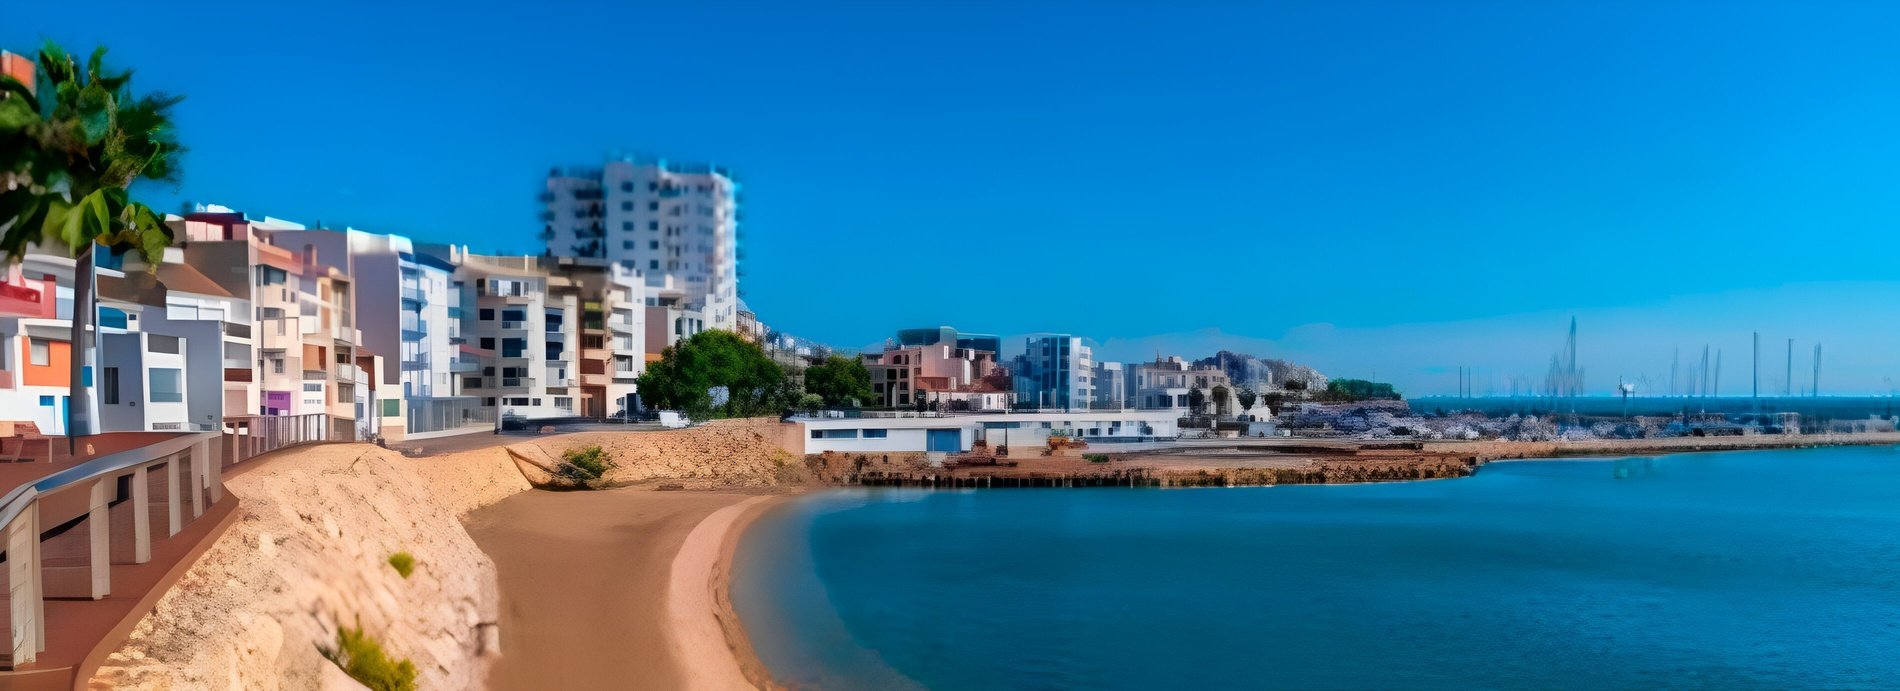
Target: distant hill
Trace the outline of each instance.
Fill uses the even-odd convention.
[[[1245,386],[1260,391],[1281,389],[1287,381],[1301,381],[1307,383],[1309,391],[1322,389],[1328,384],[1329,378],[1311,367],[1279,359],[1257,357],[1248,354],[1222,350],[1212,356],[1195,361],[1197,366],[1214,366],[1222,368],[1236,385]]]

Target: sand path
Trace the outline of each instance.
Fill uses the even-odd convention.
[[[713,584],[727,530],[748,513],[739,505],[768,497],[724,492],[656,492],[631,488],[590,492],[524,492],[468,515],[467,531],[496,564],[501,592],[501,656],[489,675],[494,689],[617,689],[750,688],[725,641],[714,607]],[[669,590],[684,594],[679,603],[669,602]]]

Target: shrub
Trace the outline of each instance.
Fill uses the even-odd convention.
[[[1091,463],[1105,463],[1109,461],[1109,457],[1105,454],[1095,453],[1097,454],[1083,454],[1083,459]]]
[[[319,649],[325,657],[335,663],[352,678],[374,691],[415,691],[417,670],[409,659],[392,660],[386,655],[378,641],[366,635],[360,625],[354,628],[338,627],[336,649]]]
[[[610,456],[598,445],[567,450],[563,455],[563,460],[556,472],[562,477],[582,483],[599,479],[614,465]]]
[[[412,554],[405,551],[394,553],[388,557],[388,563],[405,579],[409,578],[414,568],[414,558]]]

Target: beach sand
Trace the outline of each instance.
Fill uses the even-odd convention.
[[[625,488],[590,492],[527,491],[468,515],[466,528],[497,566],[501,595],[501,655],[488,680],[494,689],[750,689],[767,678],[748,647],[726,595],[726,580],[739,533],[776,496],[735,492],[666,492]]]

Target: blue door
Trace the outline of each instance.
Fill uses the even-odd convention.
[[[927,451],[953,453],[961,452],[961,430],[951,429],[945,430],[933,429],[927,431]]]

